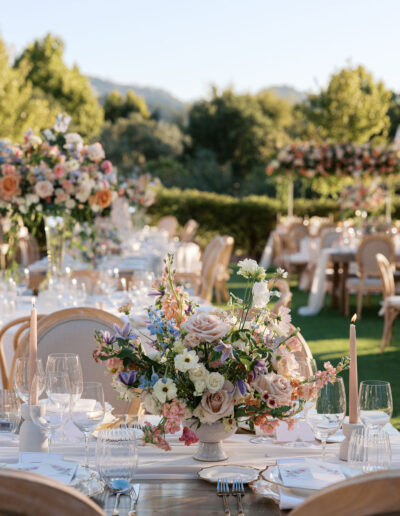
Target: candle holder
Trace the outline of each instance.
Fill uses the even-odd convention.
[[[24,403],[21,407],[21,414],[24,421],[21,426],[19,436],[19,452],[48,452],[48,440],[45,433],[32,421],[31,414],[31,410],[36,410],[38,415],[41,415],[44,409],[41,405],[31,405]]]
[[[348,459],[348,450],[351,436],[353,431],[358,428],[362,428],[363,426],[362,424],[358,423],[355,424],[347,422],[343,422],[342,426],[343,434],[345,435],[345,439],[341,444],[340,448],[339,455],[340,460],[347,461]]]

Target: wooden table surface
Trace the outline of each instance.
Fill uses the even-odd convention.
[[[223,515],[223,499],[216,496],[216,486],[200,480],[138,480],[134,483],[141,483],[139,499],[137,506],[137,516],[163,515],[180,516]],[[279,507],[272,501],[252,493],[250,489],[246,487],[246,493],[243,499],[243,506],[246,516],[258,515],[269,516],[287,515],[289,511],[280,511]],[[107,491],[93,500],[104,508],[107,516],[111,516],[116,497]],[[120,516],[128,516],[130,501],[129,496],[120,496]],[[237,516],[237,499],[230,494],[228,501],[232,516]]]

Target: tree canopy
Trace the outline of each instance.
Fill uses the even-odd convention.
[[[323,139],[329,139],[335,142],[344,142],[348,141],[357,144],[365,143],[378,136],[383,140],[387,137],[390,121],[388,115],[388,111],[392,95],[390,91],[386,90],[382,82],[376,82],[371,74],[365,70],[361,65],[356,68],[345,68],[331,77],[328,87],[317,94],[311,94],[302,106],[302,111],[308,121],[312,124],[316,135]]]
[[[129,89],[124,99],[117,90],[114,90],[106,96],[103,104],[105,120],[113,123],[120,118],[129,118],[130,114],[135,113],[139,113],[144,118],[150,118],[150,113],[143,97],[137,95],[131,90]]]
[[[96,97],[93,92],[88,78],[81,73],[76,65],[70,68],[63,62],[64,44],[61,39],[48,34],[44,39],[35,41],[24,50],[14,63],[14,69],[19,70],[27,70],[27,78],[37,90],[43,93],[52,109],[68,113],[72,118],[71,129],[79,132],[85,137],[91,138],[98,134],[103,122],[103,111]]]
[[[40,91],[35,90],[28,78],[28,70],[25,65],[21,65],[18,69],[14,69],[10,66],[8,53],[4,43],[0,38],[0,138],[7,138],[13,141],[20,141],[23,137],[23,133],[30,128],[36,131],[54,123],[56,114],[50,107],[48,102],[43,96]]]

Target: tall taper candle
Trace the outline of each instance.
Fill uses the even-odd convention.
[[[352,318],[350,326],[350,360],[349,383],[349,424],[358,424],[358,380],[357,357],[356,332],[355,322],[356,320],[356,314]]]
[[[36,405],[38,402],[37,381],[32,389],[32,384],[36,373],[37,363],[37,313],[35,303],[35,299],[33,296],[32,301],[32,308],[30,321],[29,344],[29,357],[28,382],[31,396],[29,402],[32,405]]]

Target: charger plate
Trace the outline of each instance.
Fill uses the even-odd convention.
[[[250,466],[232,465],[217,465],[204,468],[198,471],[197,475],[201,479],[214,484],[217,483],[218,479],[225,479],[230,485],[235,480],[242,480],[244,484],[246,484],[257,479],[260,473],[259,469]]]

